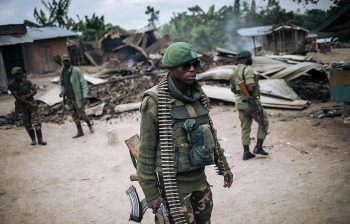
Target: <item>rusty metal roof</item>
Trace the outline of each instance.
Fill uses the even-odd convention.
[[[306,32],[310,32],[309,31],[303,28],[296,26],[283,25],[279,26],[274,26],[270,25],[268,26],[263,26],[247,28],[242,28],[237,30],[238,33],[242,36],[260,36],[270,34],[274,31],[283,30],[289,29],[302,30]]]
[[[59,27],[42,27],[38,28],[27,28],[27,31],[30,37],[34,40],[50,39],[54,38],[65,37],[74,36],[78,36],[78,33]]]
[[[40,28],[27,28],[27,33],[20,34],[6,35],[0,35],[0,46],[9,45],[13,45],[23,43],[29,43],[34,41],[37,40],[49,39],[63,37],[76,36],[79,34],[78,33],[59,27],[42,27]]]
[[[24,33],[26,34],[22,34],[6,35],[0,35],[0,46],[9,45],[13,45],[23,43],[28,43],[33,42],[33,39],[27,34],[29,33]]]

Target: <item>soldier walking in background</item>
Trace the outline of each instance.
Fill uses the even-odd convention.
[[[81,69],[75,66],[71,65],[70,57],[68,55],[64,55],[61,57],[63,65],[60,73],[60,77],[61,93],[58,95],[61,97],[66,97],[67,101],[67,105],[72,115],[74,121],[76,125],[78,132],[73,138],[76,138],[84,135],[80,121],[82,120],[86,122],[88,126],[91,133],[93,133],[94,129],[88,117],[85,112],[85,105],[87,100],[86,99],[88,96],[88,87],[83,75]]]
[[[259,75],[255,75],[253,71],[246,66],[252,65],[252,59],[250,51],[241,51],[237,53],[237,60],[238,66],[231,75],[230,78],[231,91],[235,94],[236,98],[235,105],[239,113],[239,118],[241,122],[241,140],[243,145],[244,151],[243,156],[243,160],[247,160],[255,157],[254,153],[255,154],[268,155],[268,153],[263,150],[263,142],[266,137],[269,123],[268,117],[266,112],[262,106],[260,100],[260,96]],[[249,105],[246,100],[246,97],[238,85],[241,81],[245,81],[246,87],[250,94],[253,98],[259,110],[262,115],[260,119],[252,110],[250,110]],[[257,143],[253,151],[253,154],[251,153],[249,148],[250,142],[250,137],[252,121],[253,119],[257,122],[261,122],[263,127],[265,127],[264,131],[260,125],[257,134]]]
[[[23,124],[31,139],[32,140],[31,145],[36,145],[36,140],[35,133],[38,140],[38,144],[43,145],[47,144],[44,140],[43,142],[41,127],[41,123],[38,111],[38,106],[35,101],[33,97],[37,92],[35,83],[33,86],[32,82],[26,79],[23,79],[22,70],[20,67],[15,67],[10,71],[14,76],[14,78],[9,84],[8,88],[16,99],[15,104],[15,110],[23,120]]]

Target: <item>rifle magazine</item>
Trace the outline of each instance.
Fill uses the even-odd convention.
[[[126,191],[126,196],[127,194],[130,204],[131,213],[130,216],[129,221],[133,221],[139,223],[140,223],[143,217],[143,215],[145,211],[144,205],[142,204],[146,204],[147,207],[147,202],[140,202],[139,197],[137,193],[136,189],[132,184]]]

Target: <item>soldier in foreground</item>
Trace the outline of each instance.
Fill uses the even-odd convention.
[[[152,209],[154,214],[162,203],[169,207],[171,223],[210,223],[213,204],[211,188],[207,180],[204,166],[214,164],[218,167],[218,174],[224,176],[224,187],[231,187],[233,179],[232,173],[224,155],[224,150],[220,147],[212,121],[209,115],[208,100],[196,79],[196,71],[200,65],[195,49],[187,43],[181,42],[175,42],[168,47],[162,59],[163,66],[169,70],[168,74],[163,78],[157,86],[145,92],[140,109],[141,113],[140,139],[139,152],[137,163],[137,174],[139,178],[139,182],[148,203],[148,207]],[[157,185],[162,188],[166,195],[160,195]]]
[[[61,92],[59,95],[61,98],[62,96],[67,98],[67,105],[69,110],[70,110],[78,131],[76,135],[72,138],[76,138],[84,135],[81,124],[80,120],[85,121],[88,125],[90,132],[93,133],[94,131],[93,127],[88,117],[85,112],[86,99],[88,96],[88,88],[85,78],[84,80],[83,72],[78,67],[71,65],[70,58],[68,55],[63,55],[61,58],[63,65],[60,74],[60,78]]]
[[[243,155],[243,160],[247,160],[256,156],[254,154],[269,155],[263,149],[263,143],[266,137],[269,123],[268,117],[266,112],[262,106],[260,100],[260,96],[259,75],[255,75],[253,71],[246,66],[252,65],[252,59],[250,51],[241,51],[237,53],[237,60],[238,66],[231,75],[230,78],[231,91],[235,94],[236,98],[235,105],[239,113],[239,118],[241,122],[241,139],[243,146],[244,150]],[[252,121],[253,119],[259,123],[259,128],[257,134],[257,143],[253,151],[254,155],[251,153],[249,148],[250,142],[250,137]],[[257,113],[255,113],[252,107],[248,102],[247,97],[244,93],[239,84],[242,83],[243,80],[245,84],[242,87],[246,88],[256,108]]]
[[[37,92],[35,83],[33,86],[32,82],[26,79],[23,79],[22,70],[20,67],[15,67],[10,71],[14,76],[14,78],[9,84],[8,88],[16,99],[15,104],[15,110],[23,120],[23,124],[31,139],[32,140],[31,145],[36,145],[36,140],[35,133],[38,140],[38,144],[43,145],[47,144],[44,140],[43,142],[42,134],[40,117],[38,111],[38,106],[35,101],[33,97]]]

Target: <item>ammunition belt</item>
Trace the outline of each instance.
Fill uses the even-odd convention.
[[[172,142],[172,125],[171,110],[168,106],[168,103],[171,98],[170,94],[168,90],[168,75],[162,79],[158,85],[158,109],[159,131],[159,135],[161,151],[162,165],[162,169],[166,199],[169,206],[170,213],[175,223],[178,224],[186,223],[181,206],[177,185],[175,177],[175,155],[174,148]]]
[[[172,140],[172,126],[171,107],[168,106],[169,102],[172,98],[168,90],[168,74],[160,82],[157,87],[158,93],[158,109],[159,131],[159,135],[161,151],[162,165],[162,169],[166,199],[168,203],[171,216],[175,223],[178,224],[186,223],[181,206],[177,185],[175,177],[175,154],[173,145]],[[217,138],[216,131],[213,126],[213,123],[211,118],[208,113],[208,118],[211,128],[213,131],[213,136],[215,140],[215,162],[216,166],[217,174],[225,176],[226,173],[223,161],[219,158],[219,147]],[[204,93],[202,93],[200,98],[201,102],[204,107],[208,108],[208,105],[206,97]]]

